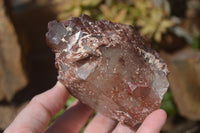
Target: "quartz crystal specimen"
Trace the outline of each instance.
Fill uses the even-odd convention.
[[[49,30],[46,34],[48,45],[55,54],[55,64],[59,74],[57,79],[60,81],[66,86],[70,93],[84,103],[108,117],[114,119],[131,127],[141,123],[149,113],[160,107],[162,98],[169,85],[167,78],[168,71],[167,66],[159,56],[132,26],[111,22],[106,20],[98,21],[94,20],[86,15],[82,15],[81,17],[73,18],[64,22],[51,21],[48,25]]]

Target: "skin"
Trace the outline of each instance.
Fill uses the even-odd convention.
[[[42,132],[51,133],[79,133],[93,113],[94,111],[89,107],[83,104],[78,101],[76,101],[66,110],[64,114],[55,121],[53,125],[46,130],[46,128],[49,122],[51,117],[55,115],[59,110],[63,108],[68,98],[69,94],[67,90],[61,83],[57,82],[57,84],[51,89],[45,92],[34,97],[30,102],[17,116],[14,120],[4,132],[5,133],[44,133]],[[88,125],[83,133],[136,133],[126,126],[121,124],[98,113]],[[165,111],[158,109],[150,114],[144,121],[136,132],[137,133],[159,133],[165,123],[167,116]]]

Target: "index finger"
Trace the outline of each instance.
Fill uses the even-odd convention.
[[[161,109],[159,109],[155,111],[150,114],[144,121],[138,130],[137,133],[159,133],[162,128],[164,125],[166,121],[167,117],[167,115],[165,111]]]
[[[65,104],[69,94],[68,93],[66,88],[59,82],[57,82],[57,84],[51,89],[45,92],[34,97],[33,98],[27,106],[20,112],[12,123],[5,131],[5,133],[22,132],[44,132],[52,116],[54,116]]]

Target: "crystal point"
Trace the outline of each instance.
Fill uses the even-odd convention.
[[[167,66],[159,56],[134,28],[134,27],[118,23],[113,23],[107,20],[97,21],[92,19],[86,15],[81,15],[83,16],[62,22],[53,21],[48,25],[49,30],[46,35],[47,41],[49,46],[55,53],[55,63],[58,70],[58,80],[62,82],[66,86],[70,93],[76,97],[82,102],[88,105],[106,116],[132,127],[142,122],[148,114],[160,107],[162,98],[169,85],[167,78],[168,71]]]

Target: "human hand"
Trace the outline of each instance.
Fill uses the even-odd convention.
[[[19,113],[15,119],[10,125],[3,133],[42,133],[46,131],[46,133],[79,133],[93,113],[93,110],[89,107],[77,101],[70,106],[61,117],[59,117],[49,129],[45,130],[52,116],[54,116],[59,110],[63,108],[69,95],[66,88],[60,83],[58,81],[57,84],[51,89],[39,95],[35,96],[25,108]],[[83,133],[111,133],[109,132],[116,133],[136,133],[126,126],[121,124],[117,124],[117,122],[98,113],[88,125]],[[167,115],[163,110],[159,109],[150,114],[144,121],[143,123],[137,131],[137,133],[159,133],[164,124],[166,120]]]

